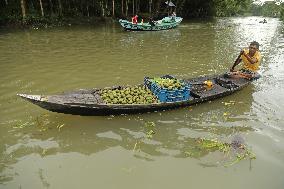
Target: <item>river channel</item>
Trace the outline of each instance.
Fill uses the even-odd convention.
[[[225,18],[207,21],[183,21],[179,27],[173,30],[152,32],[126,32],[116,23],[109,23],[92,26],[75,26],[55,28],[20,30],[0,29],[0,189],[16,188],[27,189],[37,188],[63,189],[92,188],[123,189],[131,188],[140,189],[205,188],[213,189],[217,188],[284,189],[284,105],[283,101],[284,91],[284,48],[283,23],[275,18],[266,18],[267,24],[258,23],[264,18],[258,17],[245,17],[241,18]],[[175,110],[133,115],[109,116],[80,116],[60,114],[47,111],[17,97],[16,93],[41,94],[54,94],[77,89],[122,85],[134,85],[142,83],[145,76],[153,77],[170,74],[180,78],[190,78],[203,75],[218,74],[228,71],[241,49],[248,46],[253,39],[261,43],[260,50],[263,56],[260,72],[263,76],[243,89],[232,95],[209,102]],[[217,150],[206,150],[196,147],[199,139],[210,139],[229,143],[235,138],[241,140],[255,156],[255,160],[247,158],[233,164],[229,155]],[[146,125],[152,125],[154,132],[149,138]]]

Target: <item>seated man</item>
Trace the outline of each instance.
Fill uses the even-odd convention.
[[[149,18],[149,23],[152,27],[155,26],[155,23],[152,17]]]
[[[236,60],[234,64],[230,70],[230,74],[228,74],[232,77],[239,77],[248,79],[252,79],[260,76],[259,75],[257,72],[258,69],[259,71],[259,67],[261,58],[261,54],[259,51],[259,43],[255,41],[254,41],[250,43],[249,48],[250,49],[245,49],[240,52],[240,54]],[[243,66],[241,70],[237,71],[234,70],[235,66],[237,66],[242,60],[243,62]]]

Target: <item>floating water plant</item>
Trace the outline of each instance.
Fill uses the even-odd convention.
[[[230,162],[225,164],[224,166],[230,166],[237,163],[242,160],[246,159],[250,159],[251,160],[256,158],[255,153],[254,155],[250,149],[242,142],[244,141],[234,141],[231,143],[227,143],[219,141],[216,139],[208,139],[200,138],[198,139],[197,140],[197,145],[200,150],[211,151],[215,151],[217,150],[229,156],[229,157],[234,160]],[[186,152],[187,155],[191,155],[191,153],[190,152]]]
[[[140,149],[140,145],[142,140],[146,138],[146,139],[150,139],[154,137],[152,136],[156,133],[155,124],[154,122],[146,122],[144,125],[144,132],[146,135],[146,137],[144,137],[140,140],[138,140],[135,144],[133,148],[133,152],[137,149],[141,150]]]
[[[153,122],[146,122],[144,127],[146,131],[145,130],[146,136],[148,139],[153,138],[153,136],[156,132],[155,131],[155,123]]]
[[[196,141],[200,144],[200,148],[202,149],[209,150],[218,150],[225,153],[229,151],[231,146],[229,145],[231,144],[221,142],[221,141],[206,139],[201,139],[203,138],[199,139]]]

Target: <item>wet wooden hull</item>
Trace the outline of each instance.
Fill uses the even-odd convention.
[[[104,103],[99,94],[100,89],[82,90],[75,91],[58,95],[37,95],[17,94],[26,100],[27,100],[43,108],[53,112],[78,115],[98,116],[124,114],[132,114],[159,111],[183,107],[189,106],[197,103],[201,103],[228,95],[229,95],[239,90],[248,85],[252,81],[245,79],[241,78],[237,79],[231,78],[225,78],[224,75],[219,75],[217,76],[212,76],[200,77],[192,79],[186,79],[183,81],[190,83],[192,87],[189,100],[185,101],[165,103],[141,104],[108,104]],[[212,87],[205,86],[203,82],[210,79],[213,83]]]

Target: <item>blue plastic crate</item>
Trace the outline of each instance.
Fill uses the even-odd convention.
[[[145,77],[144,80],[144,84],[147,88],[151,90],[151,86],[152,82],[151,82],[149,77]]]
[[[151,78],[147,77],[145,77],[144,80],[144,85],[148,87],[147,88],[151,90],[154,95],[158,98],[160,102],[170,102],[185,101],[189,99],[190,97],[190,90],[191,86],[189,84],[185,84],[185,86],[180,89],[176,89],[170,90],[162,88],[154,82],[151,81]]]

